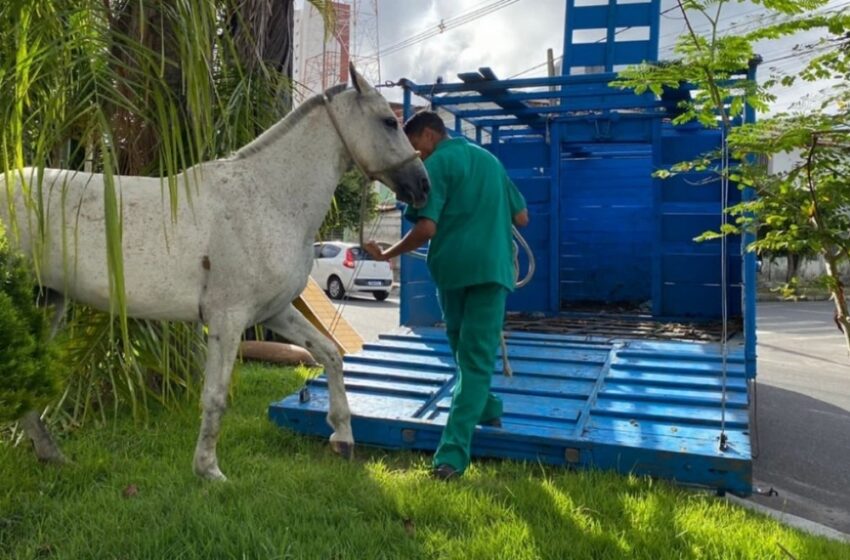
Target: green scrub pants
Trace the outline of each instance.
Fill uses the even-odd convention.
[[[434,466],[449,465],[461,473],[469,466],[473,432],[477,424],[500,418],[502,414],[502,402],[490,392],[491,382],[504,321],[506,297],[509,291],[501,284],[489,283],[453,290],[439,290],[439,297],[450,345],[458,367],[457,377],[448,420],[433,461]]]

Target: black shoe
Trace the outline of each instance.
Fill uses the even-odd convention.
[[[437,479],[443,481],[447,481],[459,477],[458,471],[449,465],[444,464],[436,467],[432,472],[432,476]]]
[[[493,427],[494,428],[499,428],[499,429],[503,427],[501,418],[496,418],[483,422],[480,423],[481,426]]]

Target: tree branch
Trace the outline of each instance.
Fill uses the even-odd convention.
[[[822,222],[819,209],[814,182],[812,175],[812,169],[814,165],[814,156],[818,143],[818,138],[817,134],[813,134],[811,144],[807,155],[805,167],[807,179],[807,185],[813,205],[815,226],[820,230],[822,227]]]
[[[731,122],[729,117],[726,112],[718,87],[711,70],[706,64],[699,65],[705,74],[712,100],[715,104],[719,112],[724,125],[724,129],[728,131],[731,127]],[[692,25],[686,9],[681,0],[676,1],[682,13],[685,22],[695,46],[699,52],[703,51],[698,39],[698,35],[695,31]],[[713,32],[712,46],[714,45],[717,27],[716,22],[706,15],[707,19],[712,22]],[[718,19],[719,17],[720,4],[718,7]]]

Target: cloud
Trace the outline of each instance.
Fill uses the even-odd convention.
[[[397,79],[403,76],[421,83],[432,82],[438,75],[449,81],[456,81],[458,73],[489,65],[499,77],[506,77],[519,72],[531,65],[545,60],[547,47],[562,51],[564,7],[564,0],[519,0],[507,7],[462,26],[444,32],[404,50],[382,57],[382,74],[385,79]],[[380,6],[389,5],[380,18],[382,44],[388,46],[426,30],[436,30],[440,22],[492,3],[479,0],[408,0],[404,2],[384,2]]]

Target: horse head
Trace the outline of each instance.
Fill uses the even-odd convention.
[[[347,90],[326,101],[327,109],[335,128],[354,163],[370,179],[379,181],[389,187],[401,201],[418,208],[424,206],[427,200],[430,184],[425,168],[418,154],[413,148],[385,98],[357,72],[352,63],[350,72],[354,89]]]

